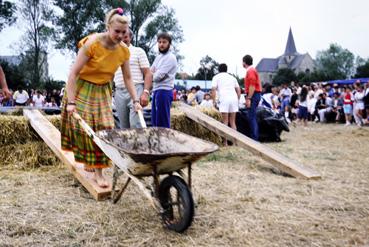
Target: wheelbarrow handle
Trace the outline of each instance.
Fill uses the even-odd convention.
[[[139,110],[137,111],[141,125],[142,128],[146,128],[147,126],[145,121],[144,118],[142,111],[143,110]]]
[[[92,139],[97,138],[95,133],[91,127],[85,122],[77,112],[73,112],[72,116],[76,119],[85,131]]]

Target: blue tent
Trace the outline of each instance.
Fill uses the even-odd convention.
[[[360,80],[361,84],[362,82],[363,84],[368,82],[369,80],[369,78],[358,78],[354,79],[350,79],[342,80],[337,80],[327,81],[327,83],[332,84],[353,84],[357,81]]]

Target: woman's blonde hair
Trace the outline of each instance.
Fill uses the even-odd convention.
[[[123,16],[123,9],[119,8],[115,8],[117,9],[113,9],[106,14],[105,21],[106,28],[108,28],[108,27],[112,22],[116,21],[122,24],[129,24],[129,21],[127,17],[125,16]]]

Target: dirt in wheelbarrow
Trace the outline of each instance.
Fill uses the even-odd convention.
[[[115,206],[108,201],[96,202],[74,182],[71,174],[62,165],[31,170],[19,170],[3,167],[0,171],[0,246],[356,246],[369,246],[369,154],[369,129],[331,125],[312,124],[307,129],[300,127],[292,127],[290,133],[284,133],[282,137],[284,141],[267,145],[292,158],[322,173],[322,180],[310,181],[293,178],[279,172],[262,160],[246,151],[235,147],[222,148],[219,152],[209,155],[193,166],[194,197],[196,202],[196,214],[192,226],[183,234],[171,232],[162,227],[161,220],[139,190],[131,183],[121,200]]]

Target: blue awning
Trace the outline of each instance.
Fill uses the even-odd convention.
[[[327,81],[327,83],[332,84],[354,84],[356,81],[361,80],[359,81],[363,84],[368,82],[369,80],[369,78],[356,78],[354,79],[338,80]]]

